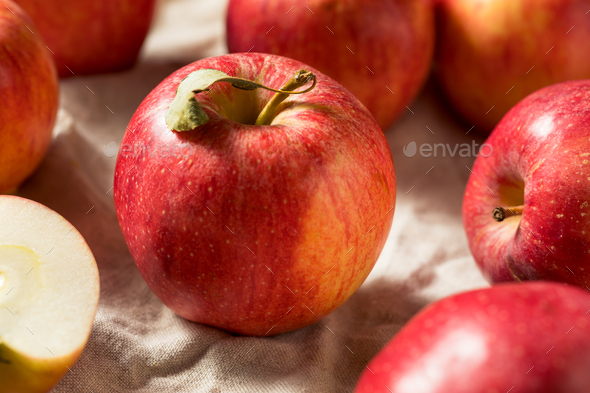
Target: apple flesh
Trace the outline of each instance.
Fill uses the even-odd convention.
[[[133,66],[150,26],[156,0],[60,0],[59,3],[43,0],[15,0],[33,19],[51,51],[55,54],[55,60],[60,77],[84,74],[90,74],[124,70]]]
[[[38,203],[14,196],[0,196],[0,393],[25,392],[29,393],[48,392],[75,363],[85,346],[91,331],[99,297],[99,279],[97,267],[92,253],[83,238],[73,226],[57,213]]]
[[[227,18],[227,44],[230,52],[263,52],[289,57],[313,66],[342,84],[354,94],[371,112],[384,129],[392,124],[406,108],[417,94],[430,70],[434,44],[434,8],[430,0],[407,1],[403,0],[353,0],[345,1],[323,0],[287,0],[279,1],[257,0],[230,0]]]
[[[154,293],[173,311],[187,319],[241,334],[262,336],[278,334],[312,324],[344,303],[367,277],[382,250],[392,223],[396,187],[393,163],[385,136],[375,120],[356,98],[337,82],[297,61],[273,55],[252,53],[213,57],[190,64],[169,76],[146,97],[132,118],[122,143],[115,170],[114,192],[117,214],[126,241],[140,272]],[[201,69],[215,69],[278,89],[302,68],[316,73],[318,85],[308,93],[290,97],[278,107],[270,125],[254,126],[256,118],[275,93],[264,90],[244,91],[225,83],[215,84],[208,93],[199,93],[194,97],[209,117],[209,122],[187,132],[170,131],[166,126],[165,115],[181,81],[192,72]]]
[[[564,81],[590,78],[590,26],[587,13],[590,8],[590,0],[486,0],[440,0],[438,7],[438,44],[436,60],[439,80],[452,106],[479,132],[488,134],[508,110],[529,94],[543,87]]]
[[[508,112],[486,141],[494,150],[490,157],[479,156],[476,160],[465,192],[463,204],[463,221],[471,252],[489,282],[533,280],[554,280],[585,287],[590,284],[590,191],[590,80],[566,82],[541,89],[526,98]],[[496,222],[491,215],[496,206],[507,208],[523,205],[522,214],[508,217],[503,222]]]
[[[36,29],[29,17],[12,1],[0,0],[0,96],[2,100],[0,107],[0,194],[13,192],[38,166],[45,154],[49,145],[57,112],[59,90],[57,76],[51,53],[47,49]]]
[[[590,388],[590,325],[587,314],[590,306],[590,294],[584,290],[555,283],[537,282],[518,284],[503,284],[490,288],[463,293],[446,298],[431,305],[414,317],[368,365],[356,389],[355,393],[492,393],[587,393]]]

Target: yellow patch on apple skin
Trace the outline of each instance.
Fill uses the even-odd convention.
[[[307,306],[318,316],[327,314],[343,304],[362,284],[377,261],[390,229],[393,215],[379,215],[380,209],[393,203],[389,190],[384,190],[382,182],[373,180],[358,189],[371,192],[375,208],[363,211],[359,206],[361,196],[353,189],[340,182],[341,188],[324,183],[318,186],[314,195],[309,201],[307,210],[304,214],[301,223],[301,235],[293,260],[298,261],[292,268],[290,288],[299,289],[300,295],[296,301]],[[351,192],[355,197],[345,199]],[[373,226],[372,230],[367,232]]]

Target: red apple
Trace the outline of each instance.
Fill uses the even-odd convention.
[[[464,118],[480,132],[489,133],[509,109],[529,94],[545,86],[569,80],[590,78],[590,26],[587,13],[590,8],[590,0],[440,0],[439,11],[438,49],[436,58],[439,79],[451,103]]]
[[[366,278],[378,258],[391,227],[396,190],[393,162],[385,136],[367,109],[342,86],[323,74],[297,61],[273,55],[250,53],[208,58],[186,66],[167,78],[149,94],[134,114],[123,140],[115,171],[114,195],[119,222],[132,255],[142,275],[155,294],[173,311],[187,319],[242,334],[262,336],[282,333],[312,324],[344,303]],[[165,122],[165,115],[182,80],[194,71],[204,69],[219,70],[278,89],[300,69],[310,70],[317,75],[317,86],[307,94],[290,97],[280,105],[268,125],[254,125],[255,121],[274,93],[264,90],[248,91],[234,88],[228,83],[215,84],[209,92],[193,95],[209,117],[209,122],[187,132],[170,131]]]
[[[133,66],[149,28],[153,13],[155,0],[62,0],[58,2],[42,0],[16,0],[35,22],[44,38],[48,47],[54,54],[59,75],[63,77],[78,74],[89,74],[123,70]]]
[[[434,11],[430,0],[349,0],[345,1],[323,0],[287,0],[279,1],[257,0],[230,0],[227,19],[227,39],[229,52],[245,52],[252,51],[270,53],[290,57],[311,65],[343,84],[370,110],[383,128],[388,127],[406,108],[416,95],[429,72],[434,44]]]
[[[541,89],[523,100],[504,117],[487,140],[493,151],[490,157],[479,156],[476,160],[465,193],[463,205],[463,221],[472,255],[490,282],[517,280],[553,280],[583,286],[590,286],[590,157],[590,81],[571,81]],[[492,212],[496,206],[503,208],[498,212],[508,216],[502,222],[495,222]]]
[[[58,107],[58,81],[51,53],[49,52],[31,20],[19,6],[9,0],[0,0],[0,96],[2,100],[0,107],[0,193],[13,192],[36,168],[45,154],[50,142]]]
[[[540,283],[505,284],[448,297],[429,306],[412,319],[370,363],[364,372],[355,393],[585,393],[590,392],[590,318],[587,314],[590,307],[590,293],[560,284]]]

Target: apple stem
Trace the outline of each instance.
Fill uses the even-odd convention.
[[[523,214],[524,206],[520,204],[519,206],[503,207],[499,207],[494,208],[492,213],[493,217],[496,221],[501,222],[506,218],[509,217]]]
[[[263,109],[256,120],[255,125],[270,125],[275,115],[275,111],[279,104],[283,102],[290,94],[294,94],[293,90],[303,86],[313,79],[313,83],[312,86],[303,92],[307,92],[313,89],[316,84],[316,75],[306,70],[299,70],[294,77],[290,80],[280,89],[282,91],[276,93]],[[296,92],[299,93],[304,93],[302,92]]]
[[[176,93],[165,114],[165,121],[168,128],[177,132],[190,131],[199,126],[205,124],[209,121],[209,117],[196,100],[196,94],[206,91],[210,91],[213,84],[220,82],[227,82],[236,88],[249,91],[261,88],[278,93],[267,105],[259,116],[260,121],[268,121],[261,124],[270,124],[272,112],[277,105],[290,95],[295,94],[305,94],[314,88],[316,84],[316,78],[314,74],[305,70],[300,70],[285,86],[287,90],[277,90],[247,79],[236,77],[232,77],[221,71],[213,69],[200,69],[187,75],[178,85]],[[312,78],[314,84],[308,89],[301,91],[291,91],[306,84]]]

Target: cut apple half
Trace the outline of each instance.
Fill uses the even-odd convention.
[[[0,393],[24,392],[31,393],[49,391],[77,361],[87,342],[92,328],[99,297],[99,276],[94,256],[80,233],[66,220],[56,212],[34,201],[14,196],[0,196]]]

